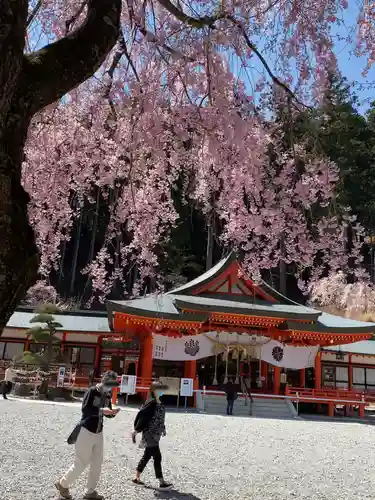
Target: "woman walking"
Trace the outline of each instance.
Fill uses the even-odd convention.
[[[152,457],[154,464],[155,475],[159,482],[159,489],[164,490],[171,488],[172,484],[166,482],[163,477],[162,466],[162,457],[159,445],[161,437],[166,435],[165,420],[165,409],[160,399],[166,387],[159,383],[155,383],[151,385],[148,399],[136,416],[134,424],[134,430],[132,437],[134,444],[137,433],[142,432],[142,437],[141,446],[145,448],[144,454],[137,467],[136,476],[133,482],[138,485],[144,485],[140,478],[143,471]]]
[[[109,371],[104,374],[100,383],[88,389],[84,397],[82,405],[82,418],[68,438],[68,444],[75,444],[75,459],[73,464],[60,480],[55,485],[62,499],[68,500],[72,499],[69,489],[70,487],[84,471],[89,466],[89,470],[87,484],[87,490],[83,498],[86,500],[104,500],[103,496],[98,494],[96,489],[100,476],[103,459],[103,417],[112,418],[117,415],[119,409],[113,410],[111,402],[111,392],[113,388],[118,386],[116,372]]]

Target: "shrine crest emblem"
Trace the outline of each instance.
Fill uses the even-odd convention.
[[[282,360],[284,356],[284,352],[282,348],[278,346],[277,346],[272,349],[272,357],[278,362],[282,361]]]
[[[185,353],[193,357],[197,355],[200,349],[199,342],[200,341],[191,339],[190,341],[185,342],[185,350],[184,348]]]

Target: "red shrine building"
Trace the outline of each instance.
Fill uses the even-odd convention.
[[[168,366],[179,376],[196,379],[197,375],[206,386],[221,384],[230,374],[234,379],[246,375],[251,382],[251,391],[280,394],[286,385],[319,389],[324,385],[335,387],[353,387],[353,370],[358,369],[356,355],[351,355],[348,367],[347,378],[340,369],[340,361],[336,358],[341,346],[345,345],[346,352],[350,352],[352,343],[368,343],[375,330],[375,324],[356,321],[331,315],[293,302],[280,294],[264,282],[256,284],[247,278],[235,254],[231,253],[210,270],[194,280],[160,296],[152,296],[126,301],[108,301],[108,311],[110,330],[127,341],[135,338],[139,340],[140,352],[136,375],[144,379],[165,375]],[[170,340],[187,338],[194,347],[194,338],[203,335],[212,338],[221,353],[202,359],[194,355],[193,351],[181,361],[174,357],[177,343]],[[152,344],[161,337],[165,337],[165,346],[169,345],[173,361],[168,360],[168,355],[161,360]],[[259,353],[254,357],[254,348],[262,338],[263,350],[268,349],[267,342],[274,342],[273,352],[276,356],[273,360]],[[302,368],[296,369],[298,358],[307,353],[314,356],[313,362],[302,362]],[[289,361],[282,359],[284,348],[288,350]],[[227,372],[229,363],[232,367],[232,373]],[[344,354],[343,360],[349,359],[349,354]],[[220,365],[222,374],[218,374]]]
[[[165,377],[177,379],[183,377],[195,379],[197,385],[214,388],[231,378],[236,384],[243,376],[249,380],[251,393],[283,395],[289,386],[299,389],[355,390],[375,393],[375,342],[371,341],[375,328],[375,324],[357,321],[331,315],[293,302],[280,294],[264,282],[256,284],[247,278],[235,254],[231,253],[210,270],[194,280],[162,295],[153,295],[126,301],[108,301],[108,314],[95,312],[68,312],[56,316],[62,327],[58,334],[68,363],[82,380],[83,387],[91,376],[99,377],[102,372],[112,368],[120,374],[132,374],[143,380]],[[30,310],[19,310],[12,317],[0,337],[0,371],[24,350],[37,352],[43,349],[43,344],[34,344],[27,334],[33,314]]]

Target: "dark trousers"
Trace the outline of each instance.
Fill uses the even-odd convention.
[[[12,382],[3,381],[2,386],[2,394],[4,399],[6,399],[7,393],[8,395],[11,391],[13,384]]]
[[[228,400],[227,403],[227,415],[233,415],[233,412],[234,400]]]
[[[161,452],[159,446],[152,447],[146,447],[143,455],[137,467],[137,472],[142,473],[150,460],[153,457],[154,465],[155,475],[157,479],[163,479],[162,468],[161,464],[162,458]]]

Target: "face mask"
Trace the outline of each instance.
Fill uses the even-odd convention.
[[[108,392],[112,390],[112,387],[107,385],[103,385],[103,390],[104,392]]]

